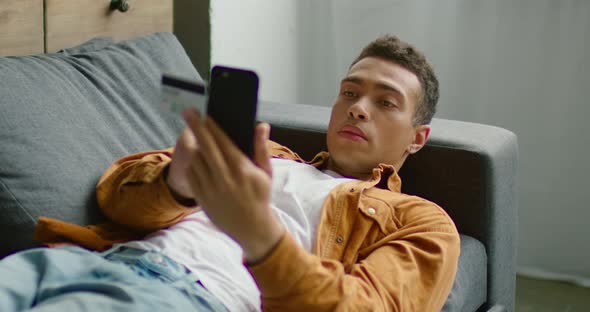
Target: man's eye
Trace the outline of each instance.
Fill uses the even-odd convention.
[[[342,92],[343,95],[347,97],[355,97],[356,95],[357,94],[351,91],[346,90]]]
[[[396,104],[393,102],[387,100],[383,100],[385,101],[382,101],[382,105],[388,108],[392,108],[396,107]]]

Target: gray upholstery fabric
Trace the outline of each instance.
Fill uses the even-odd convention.
[[[433,119],[431,135],[427,144],[420,152],[408,158],[400,173],[403,182],[402,191],[409,194],[414,194],[433,201],[442,206],[453,219],[461,233],[474,238],[484,244],[487,256],[487,298],[483,308],[495,305],[502,305],[509,311],[514,311],[517,210],[516,185],[517,141],[513,133],[501,128],[479,124],[441,119]],[[325,134],[330,114],[330,107],[305,105],[264,103],[260,108],[259,119],[272,124],[271,137],[295,150],[303,157],[308,159],[320,150],[325,150]]]
[[[34,223],[39,216],[48,216],[79,224],[93,223],[101,220],[95,201],[94,187],[102,172],[117,158],[136,152],[173,146],[176,138],[183,125],[181,117],[160,111],[160,89],[161,73],[168,72],[194,79],[201,79],[180,44],[171,33],[161,33],[113,44],[101,40],[61,53],[33,56],[0,58],[0,140],[2,147],[0,158],[0,256],[34,245],[32,238]]]
[[[487,258],[483,244],[474,238],[461,234],[461,254],[459,260],[458,271],[454,283],[453,288],[442,310],[444,312],[472,312],[477,310],[486,301],[487,283]]]
[[[97,37],[89,40],[77,46],[63,49],[58,52],[65,55],[69,55],[83,53],[90,52],[102,49],[114,43],[113,39],[110,37]]]
[[[488,291],[487,306],[498,305],[504,306],[509,311],[514,311],[516,274],[517,212],[516,183],[517,145],[516,135],[502,128],[464,122],[445,120],[436,120],[433,124],[433,135],[425,150],[418,153],[408,161],[400,173],[405,184],[404,191],[432,200],[444,207],[455,221],[460,232],[475,238],[484,244],[488,258]]]

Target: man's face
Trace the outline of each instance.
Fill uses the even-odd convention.
[[[373,169],[380,163],[394,165],[398,171],[408,154],[417,152],[425,143],[430,129],[428,125],[413,126],[413,119],[421,90],[421,85],[416,75],[398,64],[378,58],[368,57],[361,60],[351,67],[346,77],[342,80],[339,93],[333,106],[327,136],[327,144],[331,157],[329,165],[331,169],[343,175],[361,178],[370,176]]]

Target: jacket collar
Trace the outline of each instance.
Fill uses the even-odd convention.
[[[377,167],[373,169],[372,174],[372,178],[366,182],[371,186],[375,186],[382,189],[387,189],[391,191],[401,193],[401,179],[393,166],[388,164],[381,163]],[[310,161],[304,162],[315,167],[318,169],[322,170],[326,168],[330,157],[329,152],[323,151],[314,156],[314,158]]]

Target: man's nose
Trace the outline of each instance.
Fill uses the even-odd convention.
[[[369,113],[368,107],[370,103],[365,99],[364,98],[360,98],[360,99],[349,107],[348,112],[349,118],[362,120],[364,121],[368,121],[370,116]]]

